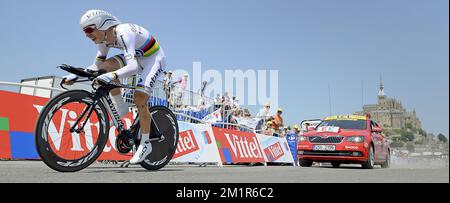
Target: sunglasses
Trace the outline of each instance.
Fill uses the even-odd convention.
[[[88,34],[89,34],[95,31],[96,26],[95,25],[91,25],[89,26],[85,26],[87,27],[83,28],[83,31]]]

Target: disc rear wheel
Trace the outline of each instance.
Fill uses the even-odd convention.
[[[166,107],[162,106],[154,106],[149,109],[152,118],[152,122],[150,135],[150,139],[156,138],[160,138],[160,141],[151,141],[152,147],[152,151],[140,165],[148,170],[157,170],[167,165],[172,158],[175,152],[177,146],[179,134],[179,130],[177,121],[175,116],[171,110]]]

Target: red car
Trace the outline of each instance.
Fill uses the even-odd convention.
[[[331,162],[332,166],[337,168],[342,164],[362,164],[362,168],[371,169],[376,165],[381,165],[382,168],[388,168],[390,165],[390,145],[388,141],[382,133],[382,128],[375,122],[370,120],[370,116],[360,116],[350,115],[348,116],[335,116],[326,118],[316,127],[300,136],[297,147],[300,166],[304,167],[308,167],[312,166],[313,162]]]

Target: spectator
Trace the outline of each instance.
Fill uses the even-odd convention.
[[[239,101],[236,96],[233,96],[232,99],[231,103],[232,101],[232,108],[239,109],[240,108],[239,103]]]
[[[265,135],[272,136],[273,134],[274,133],[272,123],[273,125],[272,121],[268,121],[266,124],[266,126],[264,132]]]
[[[310,127],[310,123],[307,122],[303,125],[305,125],[305,132],[308,132]]]
[[[284,127],[282,131],[281,132],[281,136],[282,138],[286,137],[288,129],[288,127]]]
[[[174,105],[172,91],[173,79],[173,75],[172,71],[168,71],[167,75],[163,82],[163,87],[166,95],[166,99],[171,107],[175,106]]]
[[[188,74],[184,74],[183,78],[182,78],[180,83],[180,87],[182,90],[186,90],[187,85],[188,83],[188,79],[189,75]]]
[[[268,120],[271,120],[269,119],[270,117],[270,113],[269,113],[271,106],[270,108],[270,103],[266,102],[264,106],[260,111],[257,116],[259,118],[263,119],[264,123]]]
[[[221,98],[220,94],[217,94],[215,100],[214,98],[214,103],[219,104],[217,103],[221,103]]]
[[[186,89],[188,82],[188,74],[183,74],[185,75],[176,82],[181,84],[180,85],[180,86],[177,99],[177,104],[182,104],[182,101],[183,95],[186,90]]]
[[[224,100],[224,104],[225,103],[229,105],[230,101],[230,96],[229,98],[228,92],[225,92],[223,96]]]
[[[164,80],[164,87],[165,89],[169,89],[173,79],[173,75],[172,71],[168,71],[168,72],[165,79]]]
[[[274,117],[273,125],[273,129],[276,131],[278,131],[284,126],[284,122],[282,117],[281,116],[283,110],[280,107],[277,111],[277,113]]]
[[[232,113],[230,115],[228,119],[229,123],[234,124],[238,124],[237,119],[238,116],[236,111],[232,111]],[[229,124],[228,129],[236,130],[237,129],[236,126],[232,125],[230,125]]]
[[[251,114],[249,110],[248,109],[244,109],[243,112],[243,116],[248,119],[251,118]]]
[[[310,123],[306,122],[305,122],[301,128],[300,131],[300,135],[302,135],[310,130],[307,128],[310,128]]]
[[[236,109],[237,115],[239,118],[243,118],[244,116],[244,111],[240,109]]]
[[[293,128],[296,135],[299,135],[300,134],[300,130],[298,125],[296,123]]]
[[[206,102],[204,98],[202,96],[199,100],[197,108],[200,110],[204,109],[206,106]]]

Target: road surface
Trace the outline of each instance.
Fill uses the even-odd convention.
[[[402,165],[398,166],[393,165],[390,169],[384,169],[377,167],[371,170],[362,169],[357,165],[344,165],[340,168],[334,168],[326,166],[306,168],[290,166],[229,166],[219,167],[212,165],[205,167],[200,167],[196,165],[169,165],[158,171],[148,171],[138,166],[131,166],[127,168],[121,168],[119,164],[112,164],[96,163],[81,171],[74,173],[62,173],[54,171],[46,166],[42,161],[0,161],[0,182],[25,182],[30,183],[53,182],[104,182],[133,183],[137,182],[154,183],[196,183],[200,182],[213,183],[302,183],[333,183],[337,182],[354,183],[378,182],[387,183],[420,182],[430,183],[431,182],[449,182],[449,170],[448,166],[433,167],[409,166]]]

